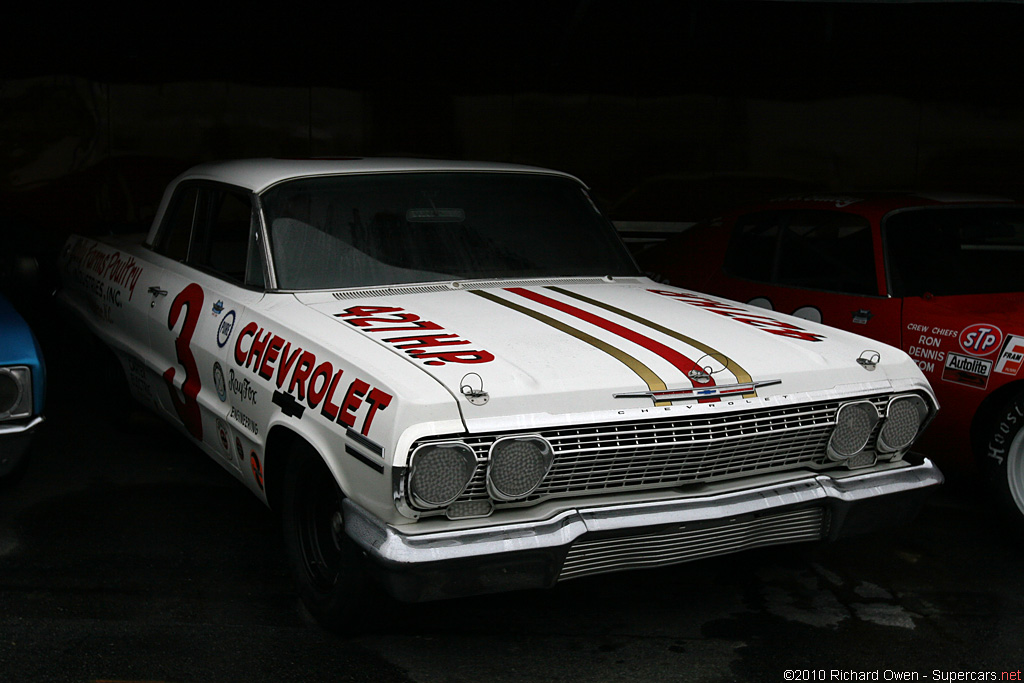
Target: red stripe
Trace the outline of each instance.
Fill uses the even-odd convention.
[[[571,315],[615,334],[645,348],[666,360],[681,371],[689,379],[688,373],[692,370],[704,371],[694,361],[671,348],[661,343],[637,333],[630,329],[571,305],[556,300],[528,289],[516,287],[505,290]],[[715,386],[714,379],[708,374],[709,381],[699,385],[701,387]],[[690,380],[694,387],[698,384]]]

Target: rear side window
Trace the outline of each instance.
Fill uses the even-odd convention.
[[[869,221],[861,216],[835,211],[800,210],[796,211],[768,211],[744,215],[736,221],[725,262],[725,271],[736,277],[782,286],[864,295],[878,295],[871,227]]]
[[[258,239],[258,226],[252,206],[250,193],[238,188],[212,183],[201,182],[180,187],[171,201],[153,250],[170,258],[192,265],[236,283],[259,287],[264,286],[263,265]]]

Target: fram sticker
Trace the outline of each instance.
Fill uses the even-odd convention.
[[[999,328],[993,325],[981,324],[975,324],[965,328],[959,335],[960,346],[966,353],[976,356],[986,356],[990,355],[1000,348],[1003,340],[1003,334]]]
[[[1024,361],[1024,337],[1015,335],[1009,335],[998,358],[995,368],[995,372],[1008,375],[1017,375]]]
[[[993,366],[993,361],[971,356],[948,353],[942,375],[942,380],[945,381],[983,389],[987,387],[988,379],[991,374]]]

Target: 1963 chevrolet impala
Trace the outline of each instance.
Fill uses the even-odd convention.
[[[929,461],[911,455],[911,446],[938,406],[916,363],[896,348],[803,321],[657,283],[643,277],[581,183],[571,176],[539,168],[484,163],[357,159],[326,161],[251,160],[199,166],[170,185],[148,236],[70,240],[63,251],[61,299],[116,353],[134,397],[166,417],[281,516],[290,563],[306,606],[327,626],[341,625],[368,605],[367,579],[379,579],[392,594],[407,601],[540,586],[596,573],[669,564],[763,545],[829,538],[891,522],[912,511],[941,475]]]

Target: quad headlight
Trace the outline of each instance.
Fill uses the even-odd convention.
[[[500,439],[493,444],[490,454],[490,462],[487,472],[487,486],[489,494],[497,500],[506,501],[520,499],[526,497],[538,487],[550,468],[553,460],[552,450],[547,441],[537,435],[526,437],[511,437]]]
[[[422,445],[412,454],[409,481],[409,492],[416,505],[434,508],[446,506],[458,498],[472,479],[476,466],[475,454],[468,445],[456,442]]]
[[[0,367],[0,420],[14,419],[31,416],[33,408],[31,369],[25,366],[16,366],[12,367]]]
[[[921,397],[913,395],[906,395],[894,398],[889,402],[886,413],[886,419],[878,437],[877,446],[878,451],[888,454],[901,452],[911,445],[919,433],[929,414],[928,407]]]
[[[879,419],[874,405],[868,401],[858,401],[841,405],[836,414],[836,426],[829,440],[827,450],[828,456],[834,461],[845,461],[864,450]]]

